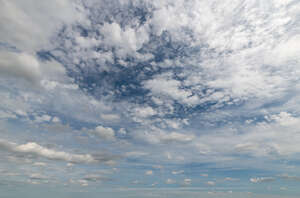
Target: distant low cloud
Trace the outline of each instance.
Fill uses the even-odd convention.
[[[145,175],[149,175],[147,176],[153,175],[153,171],[151,170],[147,170],[145,173]]]
[[[276,179],[272,177],[258,177],[256,178],[250,178],[250,182],[254,183],[258,183],[271,182],[275,181]]]
[[[167,184],[175,184],[177,182],[174,180],[169,178],[164,182]]]
[[[62,151],[58,151],[51,149],[46,148],[34,142],[29,142],[25,144],[21,144],[19,145],[13,142],[11,142],[1,139],[0,142],[0,150],[3,150],[11,153],[29,155],[34,155],[38,157],[42,157],[51,160],[57,160],[75,163],[94,163],[101,162],[93,157],[91,154],[74,154]]]

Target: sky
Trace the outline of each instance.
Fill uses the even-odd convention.
[[[60,198],[102,197],[117,198],[220,198],[297,198],[300,193],[300,31],[300,2],[296,0],[85,0],[53,0],[49,1],[29,0],[0,0],[0,194],[5,198],[31,197]]]

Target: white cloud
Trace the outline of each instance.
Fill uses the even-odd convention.
[[[74,182],[71,183],[77,183],[84,187],[89,186],[89,182],[88,181],[83,179],[80,179]]]
[[[97,126],[94,131],[95,134],[101,138],[105,140],[107,140],[111,141],[115,140],[115,133],[113,129],[108,127],[98,126]]]
[[[175,184],[177,182],[174,180],[169,178],[164,182],[167,184]]]
[[[134,132],[133,134],[134,136],[133,137],[140,141],[143,141],[152,144],[165,144],[172,143],[176,145],[177,144],[185,144],[191,142],[195,139],[195,136],[192,134],[186,134],[175,132],[168,132],[170,133],[163,131],[151,131],[147,132]]]
[[[151,170],[147,170],[145,173],[145,175],[149,175],[147,176],[152,175],[153,175],[153,171]]]
[[[129,152],[126,152],[125,155],[127,157],[132,157],[134,158],[138,157],[142,157],[147,155],[149,154],[144,152],[138,151],[133,151]]]
[[[225,180],[223,181],[240,181],[240,179],[236,178],[227,177],[223,179]]]
[[[55,116],[55,117],[52,118],[52,122],[56,123],[60,122],[60,119],[59,118]]]
[[[137,180],[135,180],[130,183],[134,184],[141,184],[141,182]]]
[[[90,131],[104,140],[116,141],[116,133],[113,128],[119,129],[117,121],[122,121],[122,127],[117,134],[129,142],[108,148],[119,153],[120,146],[125,157],[151,160],[154,157],[157,162],[176,160],[182,164],[190,161],[217,162],[234,167],[250,162],[239,159],[249,155],[251,159],[263,157],[266,161],[283,157],[298,158],[299,150],[299,73],[299,37],[297,27],[299,6],[288,2],[264,3],[263,7],[269,10],[267,14],[253,1],[245,2],[225,0],[217,3],[213,1],[153,1],[139,4],[135,1],[126,8],[127,2],[99,2],[100,8],[87,6],[92,3],[88,1],[86,10],[72,1],[64,0],[38,3],[32,0],[24,2],[12,0],[4,2],[0,9],[1,41],[0,63],[1,87],[0,94],[1,102],[0,119],[21,118],[23,123],[35,117],[38,122],[50,121],[51,117],[43,114],[49,111],[57,114],[65,122],[80,122],[79,125],[112,122],[114,128],[99,126]],[[85,74],[96,76],[104,71],[109,75],[113,72],[118,80],[128,74],[118,67],[133,65],[143,69],[145,63],[147,71],[131,71],[138,82],[130,88],[146,88],[149,94],[143,97],[143,105],[121,98],[122,102],[116,102],[110,97],[121,93],[115,89],[113,79],[108,79],[109,89],[105,83],[83,89],[67,76],[64,66],[68,68],[68,74],[78,73],[76,80],[85,81]],[[93,155],[73,154],[43,147],[36,143],[18,144],[0,142],[0,148],[10,152],[72,162],[100,161]],[[67,53],[57,57],[63,61],[64,67],[55,61],[39,61],[35,55],[41,49],[61,49]],[[36,92],[25,89],[12,80],[24,79],[30,82],[41,82],[41,90]],[[142,24],[136,17],[131,18],[132,7],[143,4],[143,11],[148,11]],[[58,38],[56,33],[63,24],[66,28]],[[251,178],[253,182],[261,182],[267,178]],[[238,123],[246,117],[250,121],[245,125]],[[142,152],[138,146],[146,142],[156,145],[144,145]],[[22,52],[2,52],[11,45],[10,50]],[[185,129],[184,119],[189,119],[189,126]],[[247,167],[255,165],[257,159],[253,159]],[[84,19],[83,12],[90,15],[89,19]],[[88,32],[87,36],[80,35],[83,30]],[[154,60],[154,56],[164,59],[160,61]],[[107,160],[107,164],[114,164],[114,160]],[[78,20],[83,20],[73,25],[67,25]],[[52,117],[53,122],[59,121],[58,117]],[[184,173],[179,170],[171,173],[176,174]],[[79,184],[88,185],[84,179]],[[55,56],[59,53],[55,50],[51,54]],[[156,75],[148,76],[148,71]],[[226,181],[235,180],[228,177]],[[231,108],[221,108],[227,105]],[[89,141],[90,136],[84,140]],[[155,73],[162,70],[160,74]]]
[[[0,34],[2,42],[7,43],[18,48],[18,49],[27,51],[32,52],[32,50],[39,49],[50,43],[49,42],[50,36],[57,31],[59,27],[64,24],[68,24],[81,18],[84,19],[83,15],[79,12],[75,12],[75,5],[72,1],[66,0],[55,0],[50,2],[46,2],[30,0],[25,2],[21,1],[14,0],[12,1],[3,1],[0,10],[0,25],[2,28]]]
[[[121,127],[118,131],[119,134],[122,135],[126,135],[127,133],[126,129],[122,128]]]
[[[287,180],[296,181],[300,181],[300,176],[290,175],[286,174],[282,174],[278,176],[279,178]]]
[[[1,77],[8,77],[10,76],[16,78],[21,78],[27,80],[31,82],[34,82],[38,81],[41,77],[41,70],[39,62],[38,62],[34,56],[26,53],[5,52],[1,51],[0,52],[0,73]]]
[[[84,176],[83,180],[94,182],[103,181],[109,180],[109,178],[102,176],[104,175],[96,174],[89,174],[85,176]]]
[[[41,180],[50,179],[48,177],[39,173],[34,173],[29,176],[31,178],[29,179],[36,180]]]
[[[45,114],[40,116],[35,116],[35,120],[34,121],[38,123],[45,122],[49,122],[50,121],[52,117],[48,115]]]
[[[196,104],[199,102],[199,98],[197,96],[193,95],[191,91],[187,89],[180,88],[181,86],[181,82],[177,80],[172,79],[169,77],[164,75],[160,75],[153,79],[148,81],[144,82],[144,87],[147,89],[151,90],[151,93],[155,96],[161,98],[161,97],[165,97],[170,98],[174,100],[178,100],[179,102],[184,103],[190,105]]]
[[[184,170],[179,170],[177,171],[172,171],[173,176],[174,175],[183,174],[184,172]]]
[[[58,151],[50,149],[43,147],[38,144],[34,142],[31,142],[24,144],[19,145],[15,143],[4,140],[0,140],[0,149],[3,150],[10,152],[19,154],[34,155],[45,158],[51,160],[59,160],[76,163],[94,163],[99,162],[92,155],[88,154],[74,154],[62,151]]]
[[[191,142],[195,137],[194,135],[184,134],[175,132],[171,132],[173,133],[163,134],[161,135],[160,140],[161,142],[166,143],[174,142],[181,143]]]
[[[186,178],[185,180],[184,178],[183,184],[186,185],[190,185],[192,183],[192,179],[188,178]]]
[[[120,116],[116,114],[101,114],[101,116],[100,116],[103,120],[107,121],[116,122],[114,121],[119,121],[120,120]]]
[[[255,178],[250,178],[250,182],[255,183],[270,182],[275,181],[275,178],[271,177],[259,177]]]
[[[153,165],[152,168],[157,169],[162,169],[165,168],[161,165]]]
[[[135,115],[139,117],[145,118],[151,116],[156,115],[157,113],[154,109],[148,106],[149,107],[139,108],[135,109]]]
[[[209,181],[205,183],[210,186],[215,186],[217,184],[213,181]]]
[[[36,162],[32,164],[35,166],[44,167],[48,166],[47,165],[47,163],[41,162]]]
[[[122,29],[118,23],[112,22],[114,23],[104,23],[104,24],[100,29],[101,34],[103,34],[104,38],[103,43],[109,46],[115,47],[119,48],[118,53],[119,57],[124,57],[129,54],[131,54],[137,50],[140,49],[143,43],[148,41],[148,34],[146,30],[143,26],[138,29],[134,29],[130,27],[125,27],[125,29]]]

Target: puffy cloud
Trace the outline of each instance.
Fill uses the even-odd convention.
[[[60,122],[60,119],[57,117],[53,117],[52,120],[52,122],[56,123]]]
[[[136,30],[130,27],[127,27],[123,30],[118,23],[112,22],[114,23],[105,23],[100,29],[101,34],[103,34],[104,38],[103,43],[107,44],[106,45],[120,48],[119,54],[121,57],[140,49],[143,43],[148,41],[148,34],[146,30],[143,26]],[[121,52],[121,50],[124,50],[124,53]]]
[[[162,75],[150,80],[149,80],[145,82],[144,83],[145,88],[150,90],[153,95],[153,96],[160,97],[165,97],[170,98],[189,105],[197,104],[199,102],[199,98],[191,92],[191,90],[180,88],[181,86],[181,82],[177,80],[175,80],[165,76],[166,75]]]
[[[16,78],[21,78],[30,81],[30,82],[34,82],[38,81],[41,77],[41,70],[40,65],[37,59],[32,55],[26,53],[6,52],[0,51],[0,73],[1,77],[8,77],[10,76]]]
[[[135,115],[139,117],[145,118],[146,117],[152,116],[157,114],[157,113],[153,108],[149,107],[144,107],[146,108],[137,108],[135,111]]]
[[[95,134],[101,138],[105,140],[107,140],[111,141],[115,140],[115,133],[113,129],[108,127],[98,126],[97,126],[94,131]]]
[[[56,129],[64,132],[68,140],[59,139],[66,144],[77,138],[81,140],[80,144],[71,144],[74,150],[80,150],[84,141],[86,150],[96,147],[102,148],[103,144],[89,146],[90,136],[83,135],[81,131],[73,130],[73,126],[95,126],[104,123],[92,130],[87,130],[103,140],[114,141],[113,146],[106,148],[116,153],[124,152],[123,157],[133,158],[124,163],[130,167],[132,161],[162,163],[166,160],[179,162],[183,164],[191,162],[215,162],[217,166],[229,166],[234,168],[239,166],[256,167],[256,161],[266,165],[261,168],[266,169],[276,166],[268,166],[273,159],[284,158],[298,159],[299,147],[299,66],[299,39],[297,27],[299,6],[291,1],[264,3],[253,1],[245,2],[225,0],[221,2],[209,1],[133,1],[129,2],[53,0],[49,3],[30,1],[23,2],[14,0],[3,2],[0,12],[1,37],[0,50],[0,96],[1,100],[0,115],[1,120],[14,119],[29,128],[36,128],[29,133],[36,135],[38,131],[48,130],[47,125],[33,123],[34,118],[37,122],[54,122],[65,123]],[[0,141],[1,149],[23,156],[27,155],[75,163],[105,162],[113,166],[114,162],[109,156],[70,153],[47,148],[32,142],[20,145]],[[15,78],[40,83],[42,89],[36,91],[17,83],[12,83]],[[91,181],[97,180],[97,176],[90,175],[74,182],[85,186]],[[2,123],[0,129],[19,128],[19,124]],[[253,182],[261,182],[267,178],[251,178]],[[170,172],[174,174],[184,173],[180,170]],[[52,142],[63,136],[51,137]],[[171,178],[166,183],[176,183]],[[229,176],[225,181],[234,181]],[[13,133],[3,133],[5,137]],[[107,122],[111,127],[104,127]],[[181,167],[171,167],[177,170]],[[113,129],[120,129],[118,133]]]
[[[47,3],[43,2],[37,2],[33,0],[30,0],[26,2],[19,1],[13,0],[15,1],[3,1],[0,11],[0,24],[2,28],[0,35],[2,42],[7,43],[12,46],[25,51],[30,51],[41,48],[48,44],[51,36],[64,24],[67,24],[85,17],[79,13],[75,11],[75,5],[72,1],[66,0],[58,1],[60,0],[55,0]]]
[[[44,122],[49,122],[51,120],[51,116],[47,115],[44,115],[40,116],[36,116],[35,118],[35,122],[39,123]]]

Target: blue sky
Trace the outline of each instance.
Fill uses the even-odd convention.
[[[210,0],[152,0],[113,1],[109,0],[64,0],[42,1],[0,0],[0,111],[0,194],[8,198],[25,197],[56,197],[60,198],[93,197],[123,198],[128,197],[198,197],[209,198],[214,197],[293,198],[300,194],[300,130],[300,85],[300,40],[299,31],[300,5],[298,0],[233,0],[214,1]]]

